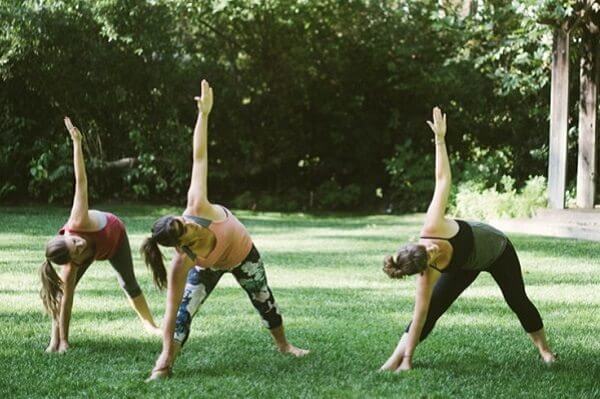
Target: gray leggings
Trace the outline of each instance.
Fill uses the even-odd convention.
[[[127,294],[131,298],[135,298],[142,294],[142,291],[135,277],[130,245],[126,232],[123,241],[113,257],[108,260],[116,272],[118,281],[120,286]],[[76,281],[78,282],[93,262],[93,261],[79,267]]]

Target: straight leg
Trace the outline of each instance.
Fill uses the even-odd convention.
[[[193,267],[188,273],[187,280],[182,300],[177,315],[174,337],[174,341],[183,347],[189,336],[191,323],[194,316],[213,290],[224,273],[224,271],[207,269],[203,269],[198,267]]]
[[[113,257],[109,261],[114,270],[116,271],[119,284],[126,294],[130,304],[142,322],[146,330],[157,335],[161,335],[161,330],[157,327],[145,298],[135,276],[133,263],[129,241],[126,232],[121,245]]]
[[[425,324],[421,334],[420,340],[423,341],[430,333],[438,320],[465,289],[475,280],[479,273],[476,271],[469,271],[459,270],[454,272],[443,273],[433,289],[429,308]],[[410,322],[405,331],[407,333],[410,326]]]
[[[269,330],[279,350],[284,353],[289,353],[295,356],[305,356],[310,351],[297,348],[288,342],[285,335],[282,318],[271,290],[268,284],[263,262],[260,258],[259,253],[254,246],[244,262],[239,266],[231,270],[232,273],[242,288],[245,290],[253,305],[262,318],[264,324]]]
[[[545,362],[550,364],[556,359],[548,345],[541,317],[537,309],[527,296],[523,279],[520,262],[512,243],[509,242],[504,252],[496,262],[492,266],[489,271],[501,290],[506,302],[511,309],[517,316],[523,328],[528,334]]]

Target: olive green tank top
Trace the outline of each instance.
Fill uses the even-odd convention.
[[[479,222],[467,221],[472,230],[474,243],[472,251],[466,262],[460,268],[466,270],[482,271],[488,269],[500,256],[505,250],[508,240],[505,234],[493,227],[487,224]]]

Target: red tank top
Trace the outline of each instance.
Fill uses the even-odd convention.
[[[60,236],[66,233],[77,235],[83,238],[87,241],[88,245],[92,245],[95,249],[94,260],[106,260],[113,257],[123,241],[126,233],[125,227],[122,221],[115,215],[107,212],[103,212],[107,219],[106,225],[100,230],[91,232],[89,231],[82,231],[70,229],[66,223],[59,232]]]

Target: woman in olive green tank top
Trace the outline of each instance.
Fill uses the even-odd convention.
[[[473,282],[480,272],[485,271],[490,273],[499,286],[508,305],[516,314],[521,324],[538,350],[543,361],[548,364],[555,362],[555,356],[548,346],[541,318],[538,311],[526,295],[519,259],[511,242],[502,232],[484,223],[449,219],[445,215],[451,184],[451,172],[445,143],[446,117],[436,106],[433,112],[433,122],[427,122],[434,133],[436,149],[436,182],[434,194],[426,215],[419,243],[404,245],[394,256],[387,256],[384,262],[384,272],[392,278],[400,278],[417,273],[415,306],[412,320],[391,356],[380,369],[400,371],[412,369],[413,354],[418,343],[427,337],[437,321],[459,295]]]

